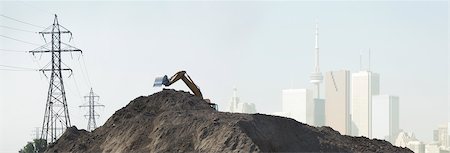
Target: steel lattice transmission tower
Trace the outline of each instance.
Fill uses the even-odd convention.
[[[95,107],[103,107],[105,106],[98,103],[99,99],[99,96],[94,93],[92,87],[88,96],[84,96],[84,98],[88,100],[88,104],[86,105],[82,105],[78,107],[88,107],[89,109],[88,115],[86,115],[84,116],[89,118],[88,119],[87,131],[92,131],[97,128],[96,122],[95,119],[96,117],[100,117],[99,116],[95,111]]]
[[[50,72],[48,95],[47,98],[45,111],[44,118],[42,126],[41,139],[45,139],[47,143],[51,143],[55,142],[58,137],[64,132],[66,128],[71,126],[68,109],[65,90],[63,82],[63,71],[68,71],[72,72],[72,70],[65,65],[62,61],[61,54],[65,52],[82,52],[81,50],[62,42],[61,37],[62,34],[69,34],[71,39],[72,34],[71,32],[59,24],[58,19],[56,13],[55,15],[53,24],[48,27],[41,32],[39,32],[43,37],[46,42],[45,35],[51,35],[51,41],[40,47],[36,49],[28,52],[33,54],[38,53],[51,53],[51,62],[49,63],[40,70],[47,76],[45,72]]]

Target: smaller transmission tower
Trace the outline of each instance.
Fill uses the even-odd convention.
[[[103,107],[105,106],[98,103],[99,99],[99,96],[94,93],[92,87],[88,96],[84,96],[84,98],[88,100],[88,104],[86,105],[82,105],[78,107],[88,107],[89,109],[88,115],[86,115],[84,116],[89,118],[88,119],[87,131],[92,131],[97,127],[95,119],[96,117],[100,117],[99,116],[95,111],[95,107]]]

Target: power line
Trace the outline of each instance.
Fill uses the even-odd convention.
[[[72,74],[72,75],[76,89],[78,95],[81,101],[83,101],[83,96],[82,98],[81,93],[79,89],[78,83],[74,74]]]
[[[4,67],[11,68],[19,69],[32,70],[36,70],[38,69],[30,68],[16,66],[2,65],[0,63],[0,67]]]
[[[24,70],[10,69],[4,69],[0,68],[0,71],[39,71],[37,70]]]
[[[21,50],[23,51],[19,50],[15,50],[5,49],[0,49],[0,52],[9,52],[22,53],[28,53],[28,51],[25,51]]]
[[[33,24],[23,21],[10,17],[3,14],[0,14],[0,16],[4,17],[11,20],[19,22],[25,24],[40,28],[46,28],[44,27]]]
[[[34,55],[29,55],[30,58],[37,67],[37,69],[41,68],[41,67],[38,61],[36,60]],[[39,75],[38,75],[41,79],[42,81],[42,76],[39,72]],[[45,80],[50,81],[48,79]]]
[[[83,79],[85,83],[88,87],[92,88],[92,84],[91,81],[87,68],[85,61],[86,61],[83,53],[81,56],[82,57],[81,61],[82,60],[81,62],[79,57],[78,60],[78,62],[80,70],[81,70],[82,76]],[[72,38],[72,43],[76,45],[76,42],[74,38]]]
[[[79,58],[78,62],[79,66],[82,73],[82,76],[84,81],[88,87],[92,87],[91,81],[90,80],[89,75],[87,71],[87,68],[84,61],[84,57],[85,56],[81,55],[82,57],[81,62]]]
[[[0,35],[0,37],[2,37],[6,38],[20,42],[29,44],[37,46],[42,46],[38,44],[25,41],[10,37],[2,35]]]
[[[83,65],[81,63],[79,59],[78,61],[78,65],[80,69],[83,82],[85,83],[86,87],[89,87],[87,88],[91,87],[91,86],[87,80],[88,80],[86,75],[85,74],[83,69]]]
[[[92,88],[92,86],[90,78],[87,67],[85,62],[84,55],[82,55],[82,59],[84,67],[87,77],[88,81]]]
[[[32,31],[20,29],[7,26],[1,25],[0,26],[0,27],[13,30],[25,32],[35,33],[37,33]]]

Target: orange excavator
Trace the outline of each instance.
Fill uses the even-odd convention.
[[[204,99],[202,94],[199,88],[193,81],[188,74],[184,71],[180,71],[176,73],[176,74],[169,78],[167,77],[169,76],[165,75],[162,77],[157,77],[155,80],[153,87],[159,87],[163,85],[166,86],[166,87],[171,85],[181,79],[189,88],[194,94],[194,95],[199,97],[205,100],[210,106],[216,110],[218,110],[218,108],[217,104],[213,103],[211,103],[209,99]]]

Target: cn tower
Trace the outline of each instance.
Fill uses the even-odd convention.
[[[315,38],[315,66],[314,70],[311,75],[310,77],[310,81],[314,86],[314,94],[313,98],[315,98],[319,99],[320,97],[320,83],[322,82],[323,78],[321,71],[320,73],[319,60],[319,54],[318,37],[318,24],[316,20]]]

